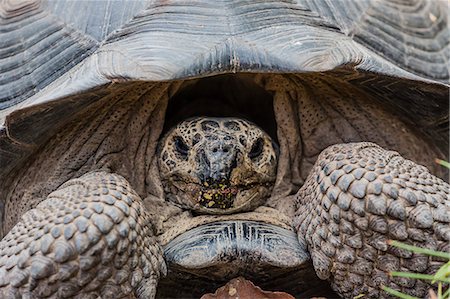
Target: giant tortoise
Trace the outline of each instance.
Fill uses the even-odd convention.
[[[434,158],[447,159],[449,140],[449,33],[445,0],[427,0],[163,1],[74,1],[4,0],[0,2],[0,235],[0,298],[111,298],[198,297],[235,277],[244,276],[268,290],[286,291],[298,297],[325,295],[349,298],[362,294],[372,299],[390,296],[381,289],[383,285],[421,298],[431,287],[424,281],[389,276],[390,271],[433,273],[444,261],[393,247],[389,239],[436,250],[449,251],[450,215],[448,173],[434,162]]]

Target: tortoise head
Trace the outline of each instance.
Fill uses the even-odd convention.
[[[200,117],[181,122],[169,131],[161,141],[159,148],[159,170],[167,199],[198,212],[213,214],[225,214],[250,210],[260,205],[269,196],[276,178],[277,156],[277,150],[276,146],[268,134],[251,122],[242,119],[232,118],[216,118]]]

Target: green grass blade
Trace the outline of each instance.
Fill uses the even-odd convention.
[[[382,289],[390,294],[398,297],[404,299],[421,299],[417,297],[416,297],[401,293],[402,292],[397,291],[385,286],[382,286]]]
[[[355,299],[359,299],[365,296],[365,294],[360,294],[354,297],[352,298]]]
[[[450,169],[450,163],[446,161],[439,159],[435,159],[435,162],[440,165]]]
[[[433,275],[422,274],[420,273],[402,272],[398,272],[392,271],[394,272],[390,272],[391,276],[403,277],[410,278],[426,280],[430,280],[433,281],[433,280],[437,281],[441,281],[446,283],[450,283],[450,278],[440,277],[438,278]]]
[[[417,253],[427,254],[426,255],[438,257],[450,260],[450,253],[444,252],[435,251],[430,249],[422,248],[410,245],[393,240],[389,240],[388,243],[390,245],[403,249]]]
[[[450,261],[440,267],[438,271],[434,274],[434,280],[437,281],[439,281],[450,282]],[[433,284],[434,282],[434,281],[432,282]]]
[[[449,298],[450,296],[450,288],[446,290],[442,296],[443,299]]]

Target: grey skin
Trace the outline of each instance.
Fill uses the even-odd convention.
[[[243,272],[249,275],[269,275],[286,271],[309,274],[308,262],[310,257],[317,276],[330,282],[333,289],[345,299],[364,292],[370,297],[387,297],[379,289],[381,284],[418,296],[424,296],[430,286],[423,282],[389,277],[388,271],[401,270],[429,273],[444,262],[394,248],[386,242],[391,238],[417,245],[432,244],[437,250],[448,250],[450,235],[448,184],[429,173],[427,169],[401,157],[398,153],[385,150],[373,143],[356,143],[333,145],[322,152],[305,182],[293,199],[296,214],[290,220],[296,234],[282,220],[283,210],[271,204],[268,195],[276,177],[276,150],[267,134],[250,122],[241,119],[197,118],[183,122],[167,133],[160,143],[159,170],[167,201],[154,200],[150,205],[143,201],[123,176],[102,171],[91,172],[65,183],[22,217],[0,243],[0,291],[3,298],[32,297],[73,298],[154,298],[159,278],[173,267],[201,276],[228,278]],[[208,192],[216,192],[236,187],[238,192],[231,197],[231,206],[219,207],[202,202]],[[314,284],[308,275],[296,275],[296,283],[307,288]],[[210,167],[216,149],[222,149],[222,167]],[[203,149],[212,154],[201,160]],[[229,160],[237,161],[234,167],[229,167]],[[232,264],[226,265],[229,258],[236,258]],[[233,121],[238,127],[226,126]],[[178,143],[181,136],[185,145]],[[262,138],[263,146],[256,145]],[[159,221],[167,215],[168,221]]]

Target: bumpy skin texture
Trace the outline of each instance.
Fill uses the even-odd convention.
[[[397,152],[387,151],[372,143],[355,143],[348,144],[333,145],[322,152],[307,180],[298,193],[298,208],[295,223],[300,238],[305,238],[311,255],[316,272],[320,278],[329,280],[335,290],[345,298],[351,298],[359,294],[365,294],[373,298],[387,297],[387,293],[380,291],[380,286],[384,285],[415,296],[424,297],[430,286],[423,282],[405,278],[393,278],[388,275],[388,271],[402,271],[432,274],[444,262],[387,245],[388,239],[396,240],[418,246],[448,252],[450,248],[450,210],[449,185],[429,173],[427,169],[401,157]]]
[[[372,143],[351,143],[331,146],[322,152],[297,196],[297,215],[293,223],[301,240],[305,239],[318,277],[328,279],[339,294],[347,298],[363,293],[377,299],[387,295],[379,290],[382,284],[416,296],[424,296],[429,288],[424,282],[401,278],[390,278],[387,273],[392,270],[431,273],[444,262],[394,248],[386,244],[389,238],[432,249],[448,251],[450,238],[450,212],[449,185],[430,174],[426,168],[404,159],[398,153],[386,151]],[[79,298],[154,298],[159,276],[167,271],[161,249],[154,238],[151,220],[141,200],[124,178],[119,175],[98,171],[70,180],[48,196],[36,207],[28,211],[0,243],[0,298],[74,297]],[[161,142],[159,168],[168,201],[192,210],[197,208],[192,200],[198,197],[182,197],[188,190],[180,188],[174,190],[174,182],[179,179],[200,186],[201,174],[213,175],[228,170],[234,186],[241,186],[250,182],[269,193],[274,183],[276,163],[274,147],[268,135],[252,124],[242,120],[232,119],[238,125],[237,130],[225,126],[230,119],[214,120],[201,118],[184,122],[169,132]],[[236,165],[227,164],[230,160],[223,160],[225,168],[214,170],[198,158],[201,151],[212,150],[219,139],[222,150],[230,145],[223,157],[230,153],[236,154]],[[233,213],[242,211],[233,207],[221,209],[202,207],[212,214],[219,214],[218,210]],[[252,153],[257,138],[262,138],[263,143],[258,155]],[[194,143],[198,127],[203,125],[212,130],[202,128],[199,140]],[[183,144],[175,144],[175,137],[183,138]],[[257,197],[256,202],[261,205],[265,198]]]
[[[160,144],[159,169],[167,199],[183,207],[205,213],[217,214],[238,212],[251,210],[264,203],[265,199],[269,196],[276,178],[277,156],[275,145],[268,134],[251,122],[242,119],[226,118],[198,117],[180,123],[167,133]]]
[[[0,298],[65,298],[69,297],[80,298],[151,298],[155,295],[157,282],[161,272],[165,273],[165,264],[162,257],[162,251],[153,236],[152,227],[141,200],[123,177],[105,172],[96,172],[87,174],[77,179],[73,179],[64,184],[36,207],[23,215],[19,223],[10,231],[0,243]]]

